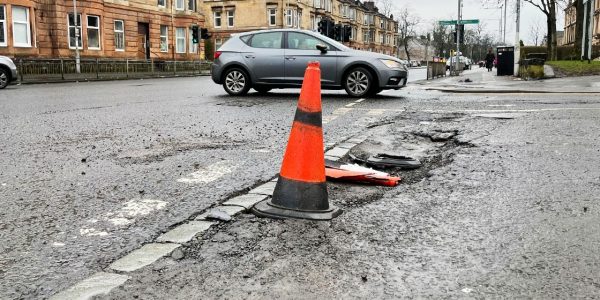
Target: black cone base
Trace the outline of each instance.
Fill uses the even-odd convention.
[[[330,205],[328,209],[320,211],[304,211],[281,208],[273,205],[270,199],[257,203],[252,209],[252,212],[256,215],[260,217],[266,217],[280,219],[304,219],[322,221],[330,220],[338,216],[342,213],[342,210],[338,208]]]

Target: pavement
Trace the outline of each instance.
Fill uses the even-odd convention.
[[[363,158],[375,153],[390,152],[418,158],[424,166],[414,171],[386,170],[403,178],[400,185],[392,188],[334,182],[328,183],[329,202],[343,209],[343,215],[329,222],[261,219],[247,212],[252,205],[271,196],[294,114],[298,90],[277,90],[264,96],[253,92],[244,97],[229,97],[206,77],[66,84],[9,86],[0,100],[0,125],[5,129],[0,141],[0,237],[6,243],[0,243],[0,299],[267,299],[526,298],[593,298],[600,293],[600,259],[596,250],[600,241],[598,189],[600,185],[598,99],[594,94],[454,93],[426,90],[417,84],[366,99],[350,99],[341,91],[323,92],[323,119],[327,155],[351,163],[350,154]],[[218,210],[232,218],[229,222],[206,217]]]
[[[440,79],[425,81],[421,80],[415,83],[425,89],[432,90],[455,93],[488,93],[492,94],[497,93],[588,93],[593,94],[600,93],[600,82],[597,76],[567,77],[563,78],[550,78],[546,79],[525,81],[520,78],[511,76],[496,76],[496,68],[491,72],[487,72],[486,68],[475,68],[462,72],[460,76],[446,77]]]

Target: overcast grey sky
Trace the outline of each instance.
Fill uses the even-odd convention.
[[[423,31],[432,28],[431,24],[436,20],[451,20],[457,18],[458,4],[458,0],[392,0],[396,9],[397,10],[403,7],[407,7],[421,18],[422,22],[421,27]],[[499,37],[499,30],[501,13],[499,8],[491,9],[485,9],[482,0],[463,0],[463,19],[479,19],[484,26],[487,32]],[[530,29],[532,24],[539,23],[545,33],[545,15],[537,8],[528,3],[522,1],[521,30],[521,38],[527,44],[531,43]],[[507,13],[507,31],[506,38],[507,44],[514,44],[515,38],[515,27],[514,1],[509,1],[509,5]],[[557,30],[563,30],[564,19],[563,19],[562,9],[558,18]]]

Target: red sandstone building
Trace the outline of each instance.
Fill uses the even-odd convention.
[[[77,27],[75,23],[73,4],[73,0],[0,0],[0,54],[12,57],[55,58],[74,57],[75,47],[79,47],[81,57],[96,58],[115,58],[177,60],[197,60],[202,58],[200,45],[192,42],[192,26],[204,27],[204,16],[199,12],[196,0],[77,0]],[[77,41],[75,36],[76,27],[81,34]]]

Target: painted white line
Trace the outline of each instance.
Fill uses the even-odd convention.
[[[335,115],[331,115],[329,116],[324,116],[323,119],[323,124],[327,124],[334,120],[338,118],[339,117]]]
[[[350,103],[344,106],[348,107],[351,107],[357,104],[356,102],[352,102],[354,103]]]
[[[366,114],[370,116],[376,116],[384,114],[386,111],[386,109],[370,109]]]
[[[178,179],[177,182],[194,184],[201,183],[209,183],[217,180],[223,176],[230,173],[235,169],[235,165],[231,162],[225,161],[221,161],[208,166],[204,169],[194,172],[185,177]]]
[[[274,190],[276,185],[276,182],[270,182],[272,181],[265,183],[255,188],[248,192],[248,194],[256,194],[272,196]]]
[[[360,103],[366,100],[365,98],[360,98],[362,99],[359,99],[354,102],[359,103]]]
[[[196,235],[209,229],[212,225],[217,224],[216,222],[204,221],[191,221],[191,222],[183,224],[175,228],[170,231],[165,233],[158,237],[157,241],[160,242],[185,243],[193,239]]]
[[[105,236],[109,235],[108,232],[104,231],[99,231],[98,229],[92,228],[81,228],[79,231],[80,235],[83,236]]]
[[[330,150],[325,153],[326,156],[340,157],[340,158],[346,155],[349,151],[349,149],[342,148],[338,147],[336,147]]]
[[[352,111],[352,108],[341,107],[343,108],[341,108],[336,109],[333,113],[333,115],[340,116],[344,115],[349,112]]]
[[[157,260],[171,253],[171,252],[182,245],[178,244],[168,243],[163,244],[155,243],[147,244],[112,263],[109,268],[117,271],[128,272],[134,271],[143,267],[151,264]]]
[[[136,217],[144,216],[149,214],[155,211],[165,209],[167,202],[161,200],[153,199],[134,199],[125,203],[123,207],[118,211],[114,213],[108,213],[106,216],[106,220],[116,226],[123,226],[128,225],[134,222]]]
[[[240,206],[246,208],[247,210],[251,208],[257,203],[264,200],[268,197],[267,195],[253,194],[246,194],[231,199],[223,203],[224,206]]]
[[[242,212],[246,211],[246,208],[241,206],[229,206],[223,205],[225,206],[219,206],[213,209],[216,209],[224,212],[228,215],[232,217]],[[207,220],[207,217],[211,210],[208,210],[208,211],[198,216],[195,220]]]
[[[488,107],[513,107],[517,105],[515,105],[488,105]]]
[[[79,299],[90,299],[95,296],[108,294],[112,289],[125,283],[130,278],[129,276],[103,272],[99,272],[69,288],[51,297],[50,300]]]

